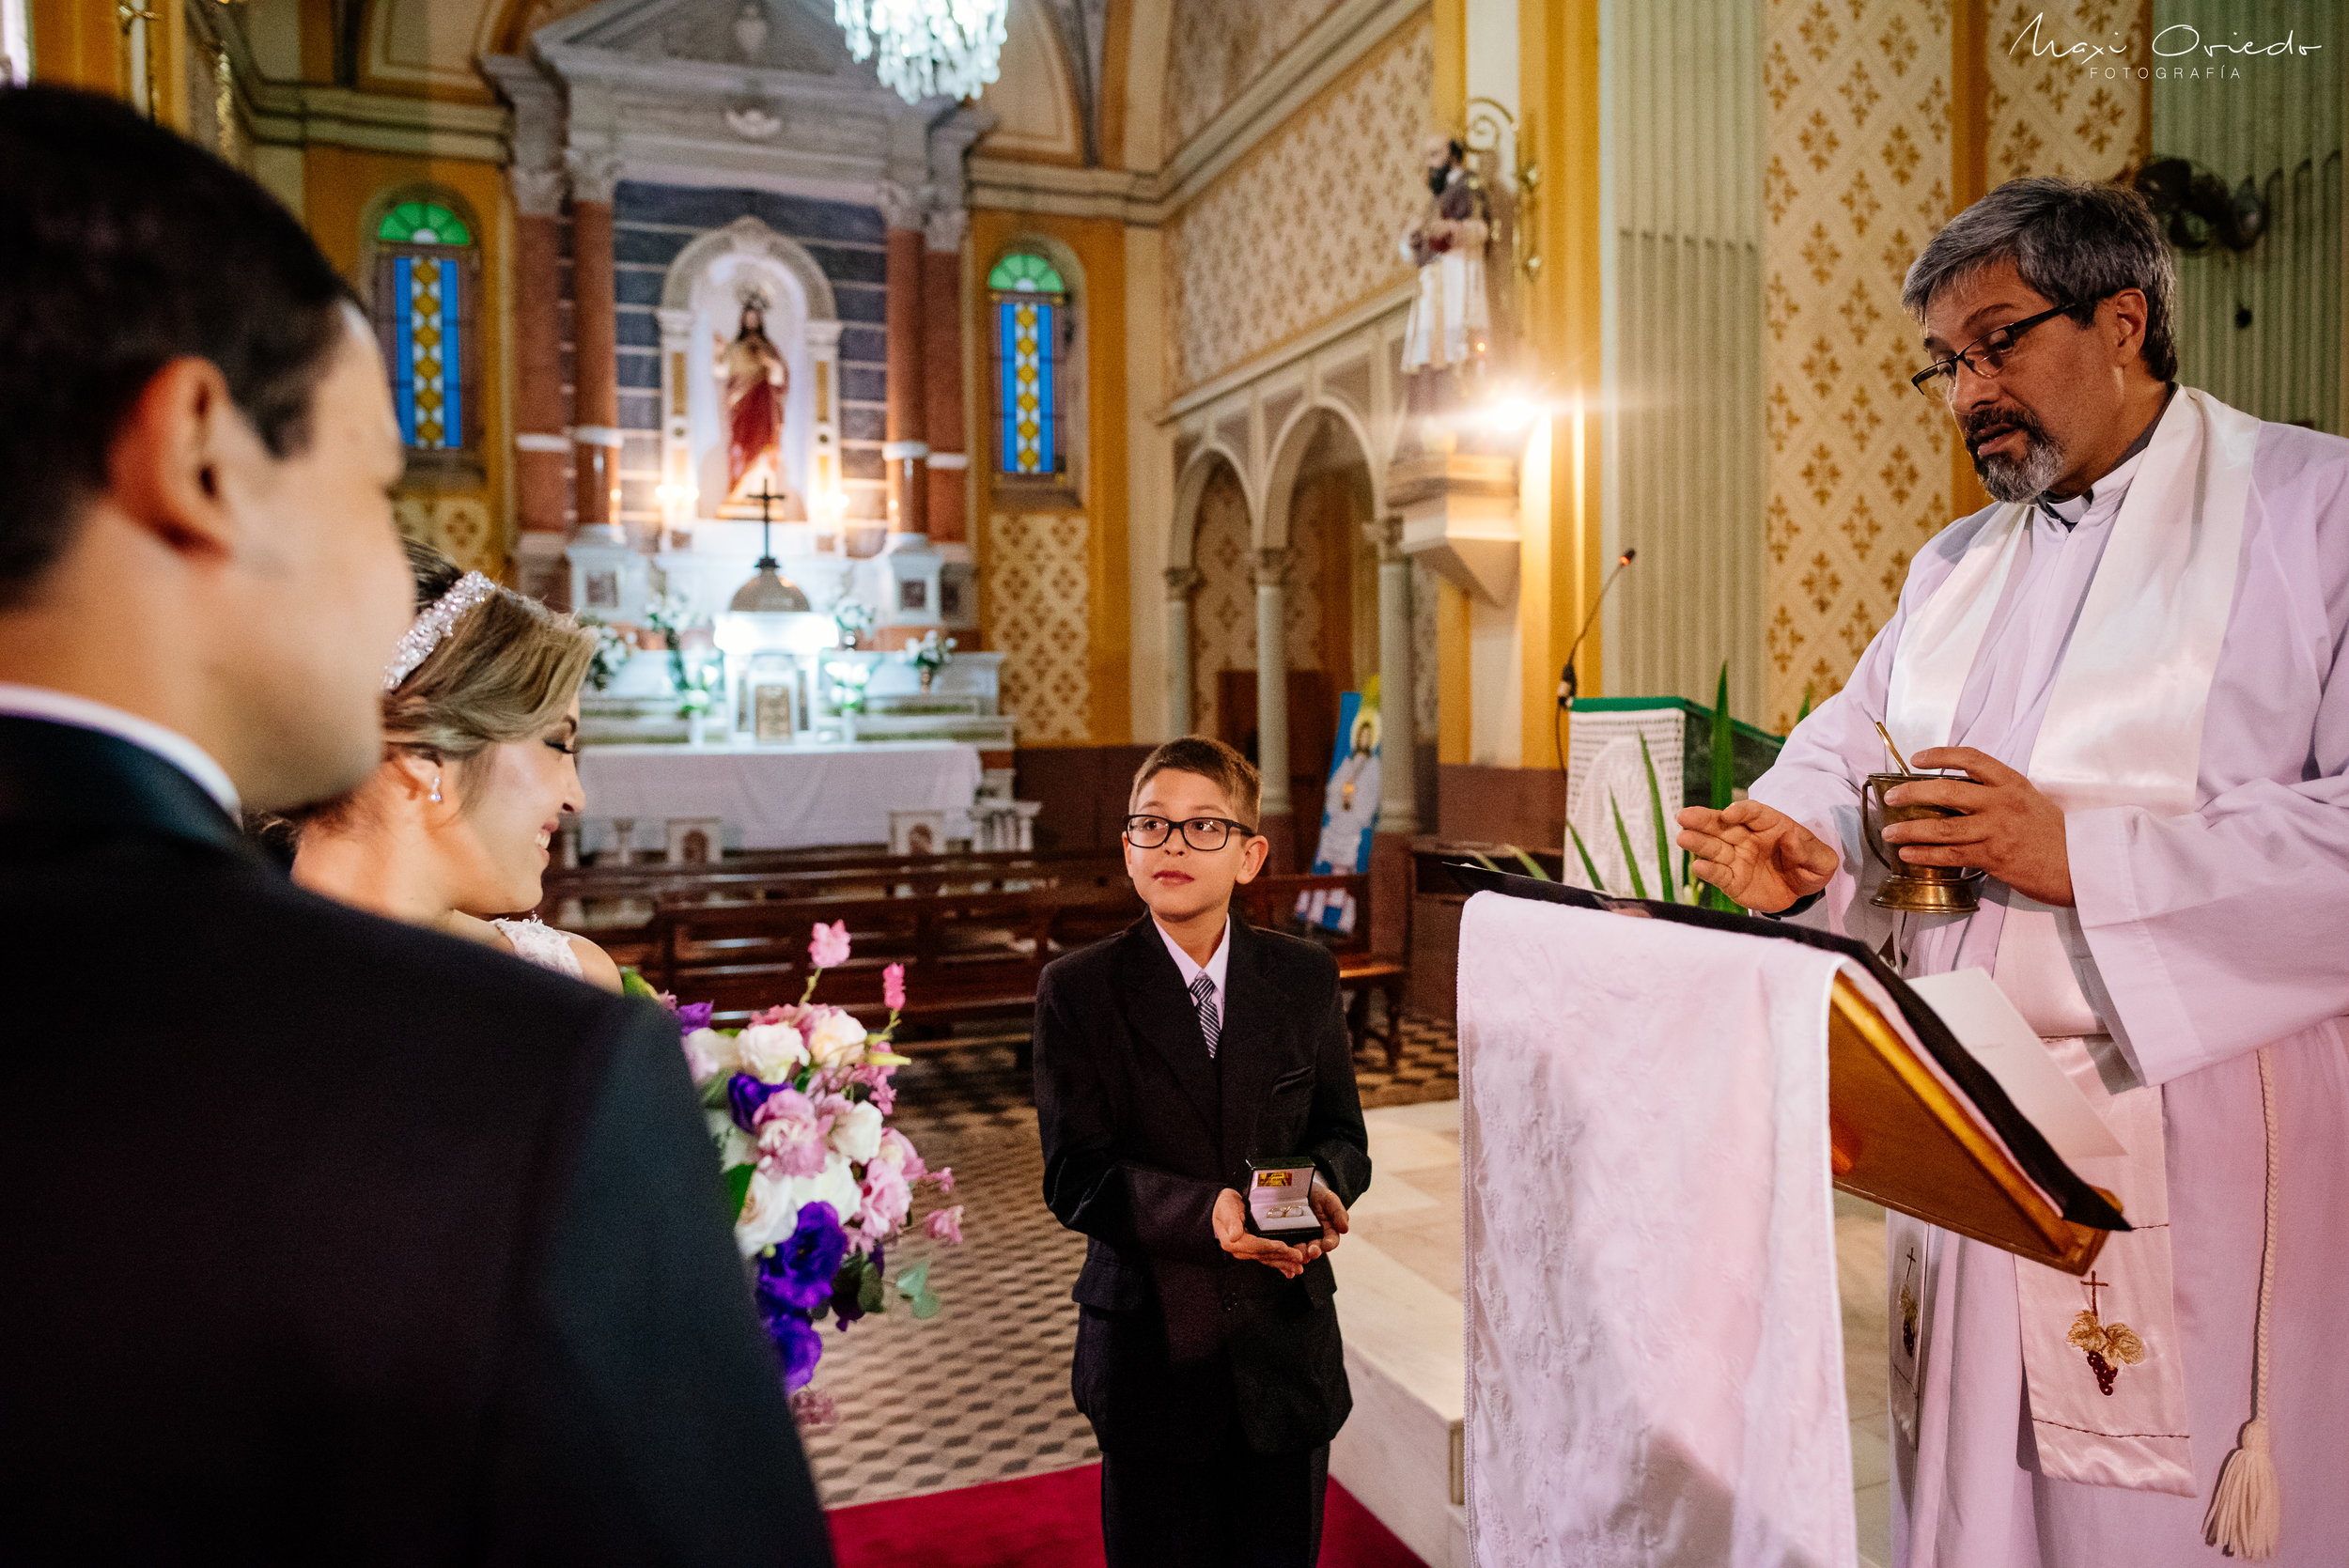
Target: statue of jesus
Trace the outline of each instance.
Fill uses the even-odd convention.
[[[718,346],[713,372],[721,384],[727,433],[727,484],[723,501],[731,504],[755,492],[763,480],[782,490],[781,440],[789,373],[784,356],[764,332],[764,301],[753,293],[743,299],[739,335],[730,343]]]

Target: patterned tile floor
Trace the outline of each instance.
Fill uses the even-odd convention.
[[[932,1166],[952,1165],[957,1182],[949,1202],[964,1203],[966,1243],[954,1249],[917,1239],[889,1259],[889,1274],[926,1254],[935,1258],[931,1280],[945,1310],[930,1322],[913,1322],[901,1307],[841,1331],[827,1323],[817,1381],[838,1404],[839,1423],[809,1439],[808,1449],[823,1500],[832,1507],[955,1488],[1090,1463],[1099,1456],[1089,1425],[1071,1404],[1067,1385],[1077,1317],[1067,1294],[1083,1258],[1083,1239],[1061,1228],[1040,1201],[1041,1161],[1028,1079],[1015,1054],[1022,1036],[999,1033],[928,1044],[898,1078],[901,1110],[895,1120]],[[1376,1044],[1358,1059],[1358,1080],[1366,1108],[1457,1097],[1456,1049],[1450,1025],[1407,1017],[1400,1070],[1391,1075]]]

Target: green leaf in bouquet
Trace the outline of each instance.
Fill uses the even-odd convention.
[[[1595,891],[1604,893],[1608,891],[1590,853],[1572,823],[1568,823],[1567,828],[1574,846],[1590,879],[1590,885]]]
[[[1670,846],[1658,777],[1645,734],[1641,734],[1639,738],[1650,797],[1658,862],[1657,873],[1664,902],[1672,903],[1680,901],[1672,883]]]
[[[894,1289],[909,1301],[910,1316],[919,1321],[926,1321],[938,1315],[941,1308],[940,1299],[927,1284],[931,1263],[927,1259],[902,1271],[894,1281]]]
[[[723,1172],[730,1201],[729,1209],[732,1218],[738,1220],[747,1201],[747,1196],[756,1167],[750,1164],[740,1164],[729,1168]]]
[[[658,1001],[659,994],[643,977],[634,967],[623,967],[620,970],[624,994],[629,997]]]
[[[860,1308],[868,1314],[883,1312],[886,1300],[882,1277],[868,1256],[860,1258],[861,1269],[858,1289],[858,1300]]]
[[[1614,826],[1631,881],[1633,897],[1642,900],[1647,898],[1643,878],[1641,874],[1619,805],[1610,789],[1609,800]]]

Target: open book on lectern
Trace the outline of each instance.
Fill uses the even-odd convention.
[[[1828,1028],[1830,1154],[1837,1188],[2075,1275],[2088,1271],[2108,1233],[2130,1229],[2108,1194],[2081,1179],[2056,1146],[2078,1157],[2108,1152],[2108,1135],[2072,1086],[2040,1051],[2016,1051],[2000,1080],[1917,987],[1931,987],[1980,1045],[1989,1042],[2002,1003],[1979,972],[1909,984],[1858,941],[1796,924],[1679,904],[1626,898],[1456,862],[1448,867],[1465,888],[1824,948],[1850,961],[1872,984],[1840,973],[1830,1001]],[[2038,1110],[2038,1123],[2018,1107],[2010,1084]]]

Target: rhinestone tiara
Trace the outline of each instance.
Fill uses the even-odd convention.
[[[497,592],[497,585],[479,572],[469,572],[422,612],[402,637],[385,672],[383,690],[388,692],[397,688],[432,652],[461,615]]]

